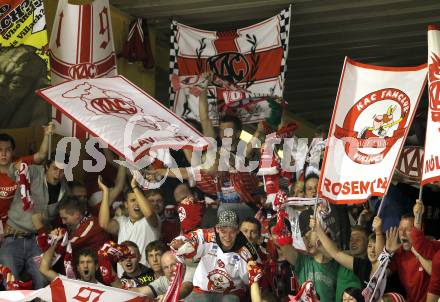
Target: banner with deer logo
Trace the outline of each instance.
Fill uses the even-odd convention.
[[[81,5],[69,4],[67,0],[59,1],[50,39],[50,56],[52,67],[51,73],[52,77],[52,86],[68,80],[100,78],[105,77],[109,77],[117,75],[115,51],[114,48],[110,9],[108,0],[96,0],[89,4]],[[75,136],[79,138],[84,138],[86,134],[85,130],[80,127],[56,109],[53,109],[52,116],[56,126],[56,133],[66,136]]]
[[[152,97],[130,82],[122,76],[117,76],[109,78],[73,80],[51,87],[36,91],[39,95],[84,129],[94,136],[98,137],[118,154],[133,163],[140,161],[145,155],[149,155],[150,151],[172,148],[176,149],[185,148],[195,148],[202,149],[210,143],[202,137],[200,133]]]
[[[219,116],[230,109],[245,123],[254,123],[267,119],[268,115],[275,114],[279,107],[273,100],[282,97],[287,66],[288,47],[291,12],[289,7],[276,16],[251,26],[227,32],[202,30],[190,27],[175,21],[171,22],[170,76],[170,80],[187,77],[187,81],[193,81],[194,77],[206,72],[210,72],[217,78],[221,79],[227,85],[208,85],[208,92],[209,115],[214,124],[218,124]],[[198,120],[198,100],[196,96],[182,89],[176,91],[170,90],[170,98],[171,106],[176,113],[184,118],[192,118]],[[240,89],[231,90],[227,87],[233,86]]]

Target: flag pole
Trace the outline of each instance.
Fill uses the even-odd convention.
[[[420,225],[422,224],[422,216],[424,215],[415,215],[415,224]],[[423,189],[423,185],[420,185],[419,190],[419,192],[418,201],[422,201]]]
[[[375,215],[378,216],[379,216],[383,207],[383,201],[386,195],[385,195],[380,199],[380,203],[377,214]]]
[[[51,160],[51,156],[52,142],[52,133],[49,133],[48,140],[48,160]]]

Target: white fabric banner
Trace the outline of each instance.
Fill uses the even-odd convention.
[[[333,203],[358,203],[363,202],[370,196],[383,196],[387,190],[400,152],[406,137],[425,84],[427,72],[427,64],[414,67],[385,67],[363,64],[346,58],[343,69],[329,132],[327,146],[318,187],[320,196]]]
[[[427,121],[427,126],[425,142],[424,165],[423,164],[422,186],[435,181],[440,181],[440,27],[431,25],[428,28],[428,46],[429,84],[429,107]]]
[[[58,4],[49,44],[50,49],[52,86],[68,80],[77,79],[87,79],[94,78],[109,77],[117,75],[116,62],[111,21],[109,0],[95,0],[91,4],[79,5],[69,4],[67,0],[61,0]],[[68,118],[55,109],[52,112],[52,117],[56,127],[56,133],[66,136],[75,136],[79,138],[83,138],[87,135],[84,130],[77,126]]]
[[[123,77],[119,76],[110,78],[75,80],[37,91],[38,94],[93,135],[98,137],[112,148],[119,155],[134,163],[139,160],[151,150],[174,148],[194,148],[201,149],[208,145],[208,141],[198,132],[187,123],[149,95]]]
[[[66,302],[73,301],[92,302],[96,301],[103,302],[113,302],[117,301],[134,302],[144,302],[151,301],[138,293],[107,286],[100,284],[95,284],[78,280],[69,279],[63,276],[61,276],[54,280],[46,287],[36,291],[31,295],[26,297],[26,300],[20,300],[23,301],[31,301],[32,299],[39,298],[45,301],[51,301]]]

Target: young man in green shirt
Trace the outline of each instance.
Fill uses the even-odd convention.
[[[332,302],[336,301],[335,298],[337,281],[336,277],[339,268],[339,264],[328,256],[322,248],[318,239],[316,232],[308,228],[302,228],[301,231],[308,255],[301,254],[291,245],[287,245],[279,246],[285,258],[291,265],[295,267],[294,271],[300,285],[309,280],[310,280],[314,283],[316,291],[320,298],[320,302]]]

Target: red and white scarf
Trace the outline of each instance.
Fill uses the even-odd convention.
[[[72,264],[72,249],[70,240],[68,238],[68,233],[66,229],[60,228],[62,238],[58,237],[53,234],[42,233],[37,236],[37,243],[43,253],[47,251],[50,247],[55,246],[55,252],[52,261],[52,267],[62,256],[64,261],[65,272],[66,276],[71,279],[76,279],[75,273]],[[38,265],[41,261],[42,255],[40,257],[34,258]]]
[[[34,207],[34,202],[32,198],[31,199],[30,188],[30,178],[29,174],[28,165],[24,162],[20,163],[20,167],[17,176],[17,180],[19,188],[20,195],[23,205],[23,210],[25,211],[30,210]]]
[[[161,301],[166,302],[175,302],[179,301],[179,297],[183,280],[185,273],[186,269],[186,265],[184,264],[182,259],[179,259],[179,257],[177,257],[178,260],[176,264],[170,284],[167,291],[164,296],[163,300]]]
[[[289,296],[290,300],[290,302],[317,302],[321,301],[319,300],[316,292],[315,287],[312,281],[309,280],[302,284],[302,285],[298,292],[295,296]]]

